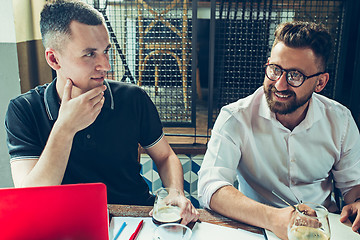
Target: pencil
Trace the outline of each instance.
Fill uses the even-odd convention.
[[[143,225],[143,222],[145,221],[141,220],[137,227],[135,231],[131,236],[129,240],[135,240],[137,237]]]
[[[116,240],[119,236],[125,227],[126,226],[126,222],[125,221],[122,225],[114,238],[114,240]]]

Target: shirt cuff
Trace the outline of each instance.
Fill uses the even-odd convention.
[[[218,181],[213,183],[204,190],[202,194],[199,191],[199,201],[201,205],[205,208],[211,209],[210,206],[210,202],[213,195],[216,191],[225,186],[231,186],[233,185],[228,182],[224,181]]]

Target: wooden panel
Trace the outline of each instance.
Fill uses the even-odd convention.
[[[45,59],[44,47],[41,40],[30,40],[32,41],[21,42],[17,43],[18,60],[20,76],[21,90],[22,93],[26,92],[31,89],[38,85],[41,85],[52,81],[52,74],[51,69],[48,65]]]

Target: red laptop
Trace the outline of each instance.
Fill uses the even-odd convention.
[[[101,183],[91,183],[87,184],[79,184],[41,187],[19,188],[12,188],[0,189],[0,239],[13,240],[20,240],[24,239],[33,240],[109,240],[106,186]]]

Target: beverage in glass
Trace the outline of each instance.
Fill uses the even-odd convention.
[[[177,189],[167,188],[161,188],[156,192],[156,196],[154,205],[152,218],[154,223],[158,225],[164,224],[167,223],[180,223],[181,221],[180,212],[181,214],[181,209],[179,205],[180,201],[180,193]]]
[[[302,203],[297,205],[295,210],[291,218],[288,228],[288,240],[329,240],[331,235],[327,209],[321,205],[312,203]]]

